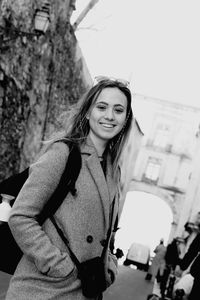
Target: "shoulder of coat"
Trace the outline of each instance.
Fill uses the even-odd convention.
[[[61,141],[58,141],[54,142],[46,144],[40,153],[40,154],[36,160],[35,162],[42,159],[44,157],[49,157],[52,159],[57,158],[61,160],[67,160],[69,153],[69,146],[65,143]]]

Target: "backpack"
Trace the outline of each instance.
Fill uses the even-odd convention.
[[[65,169],[62,175],[59,183],[56,189],[44,207],[42,211],[38,217],[38,222],[42,225],[46,219],[54,215],[57,210],[62,203],[69,191],[74,195],[76,194],[75,184],[81,169],[81,155],[78,147],[73,144],[67,143],[70,149],[68,159],[66,164]],[[23,254],[21,250],[18,246],[10,230],[8,223],[0,221],[0,235],[1,239],[0,254],[0,270],[9,274],[13,274]],[[8,178],[0,183],[0,194],[6,194],[11,195],[17,197],[17,196],[23,185],[28,177],[29,171],[29,167],[23,171]],[[15,200],[13,200],[12,206]]]

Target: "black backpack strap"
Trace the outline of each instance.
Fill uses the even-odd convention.
[[[74,145],[75,144],[70,144],[67,142],[68,145],[70,150],[68,158],[65,169],[62,175],[59,183],[56,189],[44,207],[42,211],[38,217],[38,223],[43,224],[45,220],[51,216],[53,216],[69,192],[70,192],[74,195],[76,193],[75,186],[76,181],[79,175],[82,163],[81,158],[81,154],[79,149],[78,146]]]
[[[103,258],[105,254],[107,246],[108,246],[109,240],[112,233],[112,226],[114,211],[115,201],[115,197],[112,203],[111,213],[110,220],[110,224],[107,234],[106,241],[104,247],[102,251],[101,257]]]
[[[69,245],[69,242],[62,231],[57,224],[53,215],[52,217],[51,215],[50,219],[54,225],[58,233],[67,247],[69,251],[70,256],[72,259],[72,260],[75,264],[77,268],[80,266],[80,263],[78,259],[71,249]]]
[[[63,232],[57,224],[53,215],[49,217],[52,222],[54,225],[58,233],[65,244],[69,252],[70,256],[72,260],[75,264],[78,269],[80,265],[81,264],[78,259],[74,253],[71,249],[69,243],[69,242],[65,236]],[[112,232],[112,224],[114,212],[115,199],[114,198],[112,205],[110,221],[110,225],[108,230],[107,235],[106,241],[104,247],[102,251],[101,258],[105,258],[104,257],[108,243],[109,243],[109,239]]]

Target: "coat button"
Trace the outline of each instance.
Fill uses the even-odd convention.
[[[93,237],[90,235],[88,235],[86,239],[88,243],[92,243],[93,241]]]
[[[101,245],[104,247],[106,243],[106,240],[104,239],[100,241]]]

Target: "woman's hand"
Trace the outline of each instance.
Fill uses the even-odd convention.
[[[181,277],[183,272],[178,264],[175,269],[174,275],[177,277]]]

